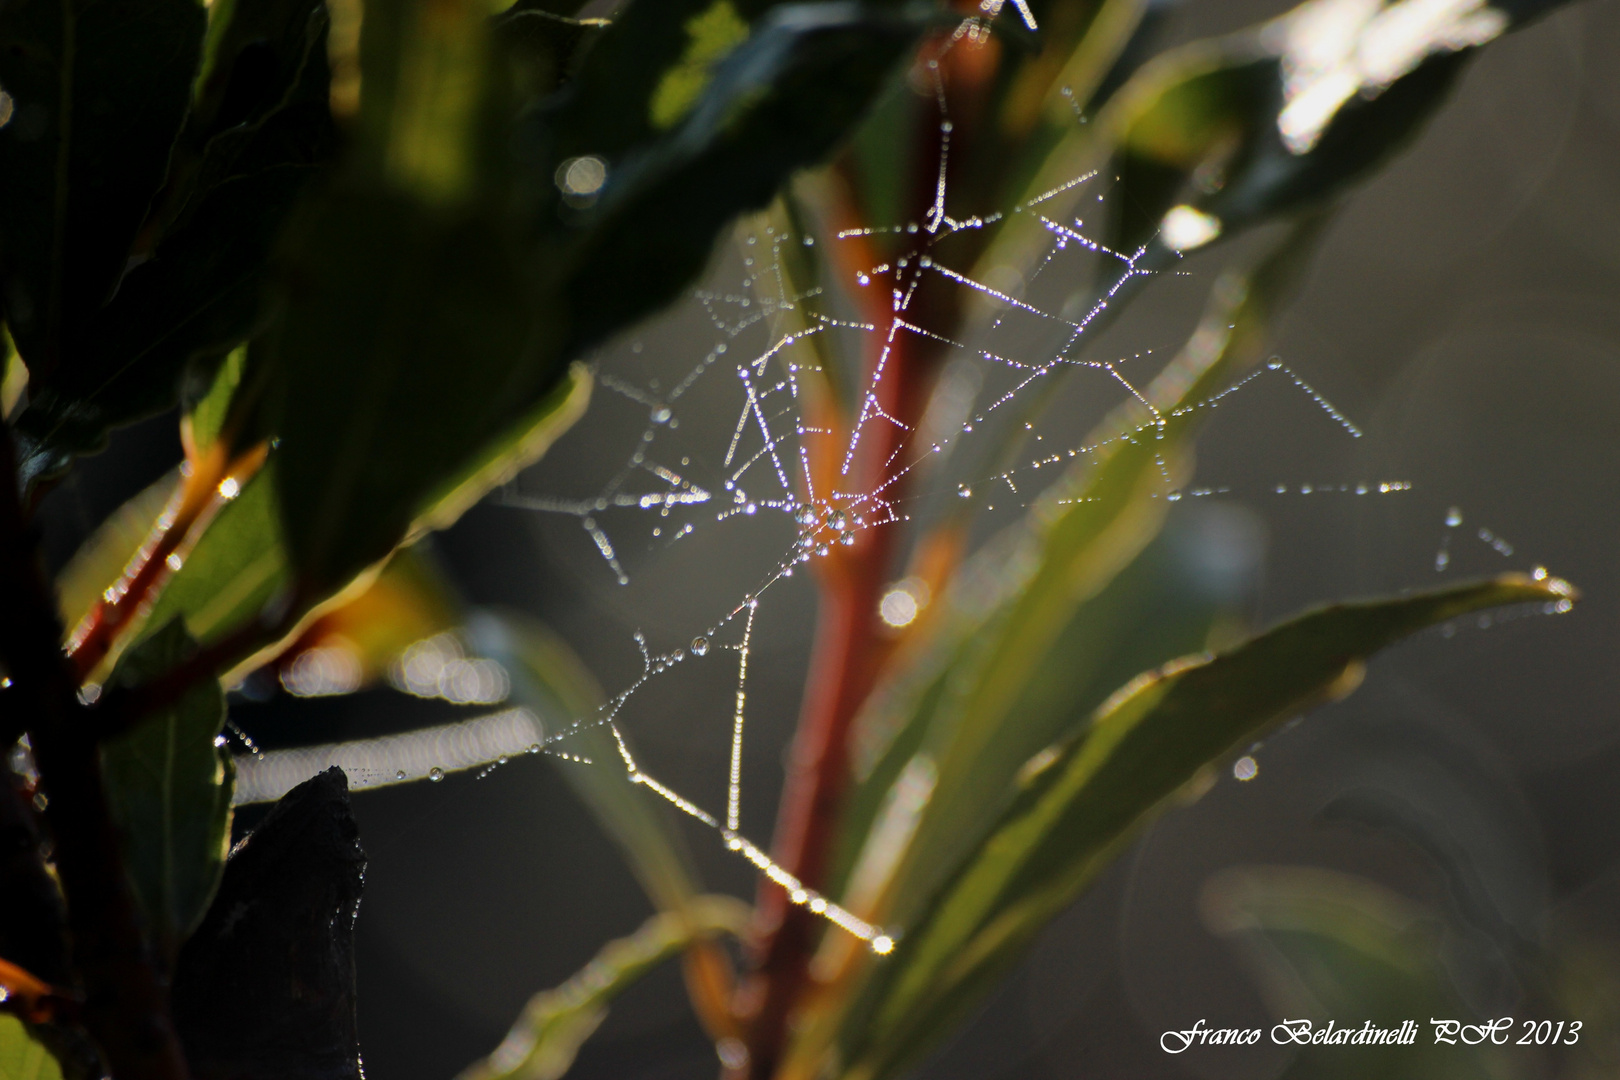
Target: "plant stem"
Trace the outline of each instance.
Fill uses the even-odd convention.
[[[60,649],[62,628],[17,491],[15,453],[9,427],[0,426],[0,612],[0,654],[15,684],[7,690],[24,714],[47,802],[44,816],[54,842],[55,862],[66,903],[74,963],[85,990],[84,1023],[116,1080],[187,1080],[187,1063],[169,1016],[167,989],[143,934],[103,784],[100,759],[89,710],[78,701],[75,671]]]
[[[181,484],[149,535],[116,582],[75,627],[66,647],[79,681],[86,680],[110,653],[120,633],[150,604],[221,506],[230,499],[222,493],[228,483],[238,492],[259,469],[266,457],[267,447],[262,443],[234,458],[227,458],[225,442],[218,439],[208,451],[186,462]]]

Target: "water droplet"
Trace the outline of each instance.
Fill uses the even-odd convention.
[[[703,636],[697,636],[692,640],[690,648],[693,655],[699,657],[705,656],[708,651],[710,646],[707,638]]]
[[[406,772],[403,770],[398,770],[395,775],[396,780],[403,781],[406,777]]]
[[[1459,507],[1450,507],[1446,513],[1445,522],[1446,526],[1451,527],[1457,527],[1463,522],[1463,515]]]
[[[662,424],[668,422],[671,417],[671,410],[666,406],[660,405],[652,410],[651,414],[651,418],[654,423]]]
[[[816,554],[820,556],[825,556],[829,554],[829,548],[827,544],[819,544],[816,549]]]
[[[428,777],[431,782],[438,782],[443,780],[445,774],[442,768],[435,766],[428,772]]]
[[[795,520],[802,525],[811,525],[815,523],[816,517],[815,512],[809,507],[802,507],[795,515]]]
[[[1237,780],[1246,782],[1255,778],[1258,773],[1258,764],[1252,756],[1245,756],[1238,759],[1233,765],[1233,775]]]
[[[1547,580],[1548,574],[1547,569],[1543,566],[1538,565],[1533,568],[1532,575],[1533,579],[1539,581]]]
[[[505,755],[500,755],[497,759],[497,764],[503,765],[508,763],[508,757]]]
[[[855,533],[847,533],[841,536],[839,541],[842,545],[847,546],[853,545],[855,542]]]
[[[539,743],[531,743],[527,749],[527,753],[532,754],[537,754],[541,752],[541,747]]]
[[[971,487],[966,484],[959,484],[957,494],[962,498],[970,498],[972,494]]]
[[[842,531],[847,528],[848,522],[845,514],[841,511],[834,511],[829,518],[829,523],[834,530]]]

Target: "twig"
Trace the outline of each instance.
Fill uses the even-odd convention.
[[[187,1065],[168,1013],[167,991],[143,934],[104,788],[99,753],[87,709],[79,702],[73,668],[61,651],[62,628],[38,556],[36,541],[25,519],[17,488],[15,452],[9,427],[0,425],[0,613],[0,655],[12,677],[15,705],[25,716],[35,759],[48,800],[44,815],[55,845],[55,860],[67,908],[75,965],[86,993],[82,1019],[116,1080],[187,1080]]]

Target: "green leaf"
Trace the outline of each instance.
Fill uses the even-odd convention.
[[[1110,297],[1109,314],[1124,307],[1124,298],[1188,252],[1272,219],[1325,205],[1381,166],[1410,142],[1444,102],[1451,86],[1477,48],[1561,5],[1565,0],[1496,0],[1421,23],[1421,31],[1409,31],[1418,0],[1356,8],[1352,24],[1322,24],[1318,5],[1310,3],[1252,30],[1179,48],[1144,66],[1106,105],[1095,124],[1075,128],[1052,152],[1025,191],[1025,202],[1101,165],[1101,174],[1118,179],[1108,188],[1112,219],[1102,242],[1107,249],[1134,257],[1136,276],[1115,291],[1117,274],[1098,284],[1092,298]],[[986,261],[1020,264],[1051,241],[1037,215],[1025,214]],[[1040,203],[1039,215],[1057,221],[1069,219],[1077,200],[1097,190],[1085,184]],[[1357,56],[1379,56],[1377,66],[1358,66]]]
[[[533,289],[510,228],[478,210],[432,207],[407,196],[375,190],[334,193],[305,225],[299,286],[288,298],[285,315],[266,343],[280,382],[280,446],[277,452],[279,511],[300,591],[310,599],[323,598],[384,557],[404,539],[424,502],[465,476],[469,461],[499,433],[532,416],[537,401],[563,402],[549,395],[567,371],[555,358],[556,314]]]
[[[59,1064],[42,1043],[33,1038],[21,1020],[11,1014],[0,1014],[0,1080],[62,1080],[62,1071]]]
[[[936,13],[933,8],[891,10],[844,3],[805,3],[773,7],[755,23],[749,38],[713,67],[701,94],[679,124],[658,135],[652,123],[650,97],[624,102],[631,85],[651,96],[670,70],[684,71],[681,51],[691,36],[681,29],[689,4],[634,5],[588,56],[573,96],[554,121],[556,154],[562,159],[587,154],[602,158],[607,176],[591,204],[577,208],[571,218],[578,238],[570,247],[563,290],[572,321],[566,351],[578,352],[673,299],[707,262],[713,237],[740,212],[765,207],[791,172],[825,159],[855,124]]]
[[[700,938],[719,934],[742,935],[751,917],[748,905],[727,896],[706,895],[693,898],[685,917],[665,911],[652,916],[634,934],[608,943],[586,967],[565,984],[534,996],[506,1038],[490,1056],[463,1071],[458,1080],[557,1080],[569,1070],[581,1046],[605,1018],[608,1004],[656,966],[672,958]]]
[[[36,385],[18,426],[24,442],[21,471],[29,482],[61,472],[74,456],[102,448],[108,429],[172,407],[189,364],[216,362],[260,326],[270,254],[289,215],[312,180],[327,167],[336,149],[336,135],[327,105],[326,22],[323,8],[306,2],[272,14],[257,0],[247,0],[231,9],[234,25],[220,46],[239,52],[230,86],[218,90],[224,100],[199,105],[227,127],[213,135],[200,150],[178,149],[170,210],[154,252],[125,275],[110,303],[86,319],[76,338],[80,361]],[[194,116],[190,136],[201,139],[208,124]],[[273,33],[279,37],[242,42],[241,36]]]
[[[490,491],[514,479],[521,470],[539,459],[557,438],[585,414],[593,384],[589,367],[575,362],[565,377],[502,437],[490,442],[464,460],[459,470],[431,493],[420,508],[412,527],[412,539],[426,531],[447,528]]]
[[[857,729],[861,775],[842,832],[845,859],[873,845],[878,811],[898,795],[893,786],[933,775],[932,794],[915,825],[917,836],[893,854],[887,873],[863,867],[863,896],[845,895],[851,910],[872,921],[909,923],[967,847],[978,840],[1008,794],[1006,785],[1025,757],[1076,723],[1132,673],[1176,655],[1208,610],[1177,629],[1166,622],[1164,640],[1155,642],[1151,627],[1134,629],[1133,593],[1145,604],[1164,587],[1145,567],[1115,588],[1111,584],[1154,538],[1190,467],[1191,447],[1209,403],[1263,356],[1273,316],[1289,295],[1320,234],[1321,220],[1311,220],[1286,233],[1250,274],[1231,273],[1218,281],[1197,332],[1153,382],[1088,437],[1091,452],[1079,458],[1022,522],[969,562],[941,599],[937,627],[924,647],[875,694]],[[1082,661],[1063,648],[1083,646]]]
[[[37,381],[99,359],[75,354],[72,338],[88,316],[111,296],[135,244],[137,231],[165,178],[171,149],[185,117],[204,32],[204,9],[192,0],[159,0],[138,4],[64,0],[16,0],[0,20],[0,82],[9,98],[11,121],[0,129],[0,246],[4,252],[4,306],[8,324]]]
[[[972,855],[962,863],[916,925],[904,928],[892,960],[877,971],[869,1023],[851,1050],[850,1078],[890,1077],[928,1044],[932,1032],[947,1029],[1018,957],[1046,922],[1059,913],[1152,815],[1160,811],[1210,766],[1281,721],[1349,692],[1358,684],[1369,655],[1421,629],[1482,608],[1509,604],[1566,605],[1574,593],[1564,581],[1506,574],[1499,578],[1406,597],[1331,606],[1306,614],[1219,655],[1186,658],[1129,683],[1096,711],[1084,729],[1033,757],[1023,768],[1017,797]]]
[[[1464,1009],[1448,977],[1441,953],[1442,921],[1421,907],[1364,879],[1324,869],[1303,867],[1251,867],[1224,871],[1205,885],[1202,907],[1206,924],[1217,933],[1237,939],[1259,977],[1265,996],[1279,1017],[1311,1019],[1317,1029],[1330,1021],[1371,1020],[1375,1027],[1399,1028],[1403,1020],[1415,1019],[1425,1027],[1412,1045],[1303,1046],[1283,1075],[1294,1080],[1346,1080],[1373,1075],[1400,1080],[1463,1080],[1498,1075],[1482,1052],[1465,1046],[1438,1044],[1430,1036],[1427,1019],[1463,1015]]]
[[[162,955],[171,962],[181,944],[202,919],[220,879],[230,839],[232,769],[229,754],[215,744],[225,718],[223,694],[216,680],[205,679],[146,718],[133,730],[102,745],[102,763],[112,816],[123,837],[125,858],[151,932]],[[116,685],[135,685],[166,673],[186,658],[196,647],[181,621],[175,619],[124,655],[110,681]]]
[[[154,604],[143,625],[164,628],[177,616],[183,617],[188,633],[203,645],[213,643],[260,614],[286,587],[289,577],[285,546],[275,508],[275,459],[271,459],[216,516]]]
[[[671,810],[655,793],[632,781],[622,761],[614,734],[604,721],[604,696],[583,664],[566,644],[543,626],[512,615],[484,614],[470,621],[469,628],[480,651],[502,662],[512,677],[512,696],[541,717],[549,741],[561,738],[557,749],[588,759],[588,765],[558,760],[562,776],[620,847],[639,882],[658,909],[679,912],[694,902],[697,877],[684,843],[671,818]]]

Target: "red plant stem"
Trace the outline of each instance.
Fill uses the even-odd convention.
[[[103,783],[99,753],[86,707],[79,703],[73,667],[60,651],[61,627],[51,589],[46,584],[35,541],[17,496],[15,455],[9,429],[0,424],[0,612],[0,654],[15,685],[7,690],[24,715],[47,801],[45,819],[55,843],[55,862],[67,909],[74,964],[85,991],[83,1022],[116,1080],[187,1080],[188,1067],[169,1015],[167,990],[143,933]]]
[[[898,522],[863,529],[853,547],[839,547],[823,561],[824,583],[810,678],[779,811],[772,857],[809,888],[821,887],[831,858],[835,824],[850,782],[848,746],[852,722],[875,684],[894,642],[879,620],[879,600],[893,568],[899,537]],[[806,907],[790,905],[784,889],[767,881],[761,885],[758,907],[762,941],[756,966],[738,1006],[750,1030],[748,1063],[737,1075],[762,1080],[775,1072],[793,1011],[809,981],[808,965],[823,925]],[[854,490],[875,491],[895,454],[922,414],[939,350],[925,339],[905,334],[893,340],[886,359],[885,380],[876,386],[883,412],[906,426],[870,421],[862,434],[861,454],[852,472],[866,482]],[[904,496],[903,478],[885,488],[884,499],[898,502]]]
[[[114,585],[94,605],[72,632],[66,651],[72,659],[78,681],[84,681],[107,656],[120,634],[151,602],[195,540],[227,499],[220,487],[229,479],[239,491],[263,464],[267,448],[263,443],[229,460],[222,442],[216,442],[209,451],[188,460],[181,484],[149,536]]]
[[[899,546],[898,522],[864,529],[853,546],[839,549],[822,561],[823,588],[809,681],[779,811],[772,857],[808,889],[823,888],[843,804],[851,782],[849,743],[853,722],[878,681],[895,641],[879,620],[879,599],[894,567]],[[748,1059],[741,1067],[728,1069],[728,1080],[768,1080],[779,1066],[795,1011],[810,985],[810,961],[824,926],[807,908],[790,904],[784,888],[765,880],[758,899],[759,938],[754,971],[739,996],[738,1011],[748,1030]],[[903,504],[908,473],[894,474],[898,452],[920,423],[942,352],[939,342],[911,332],[877,340],[877,349],[887,348],[883,379],[873,387],[883,414],[899,423],[867,419],[852,477],[838,479],[842,491],[877,492],[892,506]],[[976,105],[978,93],[994,74],[996,50],[966,43],[946,54],[938,69],[947,89],[962,90],[968,108],[955,118],[951,162],[959,161],[977,123],[985,119]],[[925,109],[919,115],[909,209],[913,220],[924,221],[933,206],[942,151],[941,117]],[[915,282],[905,314],[907,322],[949,335],[960,317],[960,294],[914,265],[902,289]],[[861,297],[874,308],[866,313],[874,325],[883,326],[895,317],[876,288]],[[846,221],[839,225],[861,227],[872,222]]]

